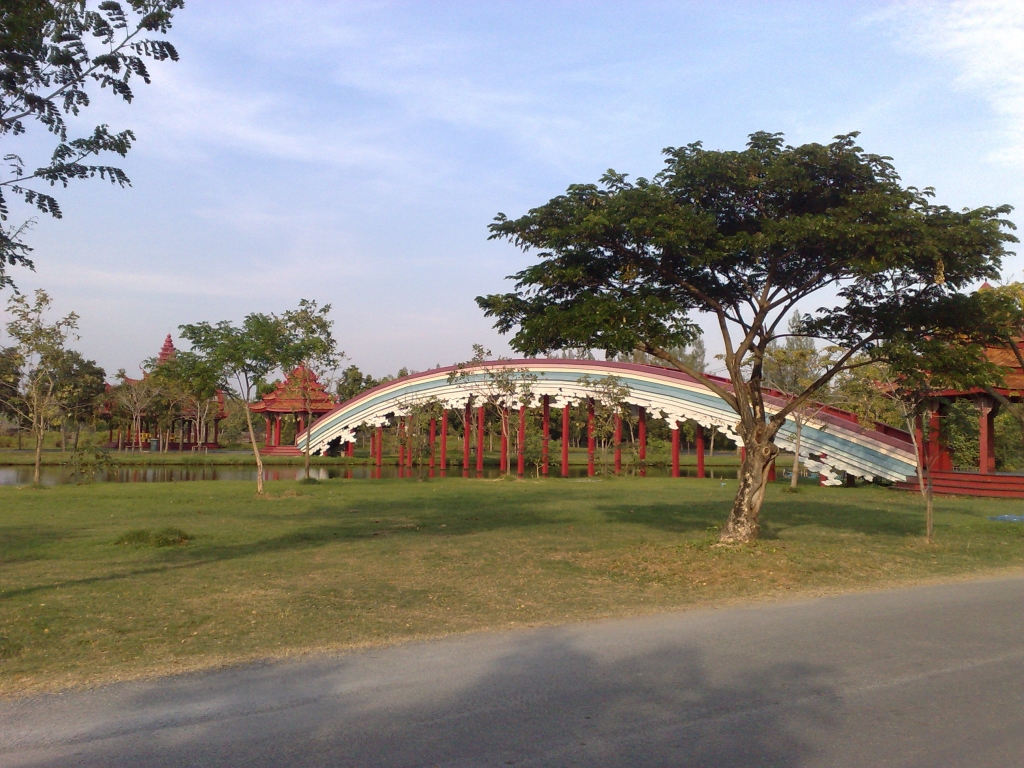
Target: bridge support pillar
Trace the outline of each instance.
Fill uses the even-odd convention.
[[[594,406],[594,402],[592,398],[588,398],[587,427],[587,446],[588,462],[587,467],[588,477],[593,477],[595,473],[595,464],[594,460],[595,454],[595,446],[594,423],[595,419]]]
[[[484,434],[486,414],[485,407],[481,406],[477,408],[477,434],[476,449],[477,453],[476,460],[476,469],[478,478],[483,476],[484,453]]]
[[[638,410],[638,432],[639,448],[640,476],[645,477],[646,473],[647,442],[646,425],[646,409],[641,406]]]
[[[542,443],[541,472],[544,477],[548,477],[549,465],[550,418],[550,402],[548,394],[542,397]]]
[[[561,459],[561,475],[566,479],[569,475],[569,450],[570,428],[570,404],[566,403],[563,407],[562,420]]]
[[[503,474],[509,471],[508,443],[508,434],[509,412],[507,408],[502,407],[500,451],[500,471]]]
[[[676,478],[680,477],[680,447],[681,425],[677,420],[674,427],[671,431],[671,467],[672,477]]]
[[[622,419],[621,414],[616,413],[615,417],[614,448],[614,470],[616,475],[621,474],[621,465],[622,451],[621,447],[622,437]]]
[[[696,427],[696,451],[697,477],[701,479],[705,478],[705,440],[704,429],[699,423]]]
[[[470,452],[472,437],[472,410],[468,399],[464,411],[463,457],[463,476],[468,478],[470,467]]]
[[[519,420],[517,438],[517,477],[522,478],[525,472],[525,447],[526,425],[526,405],[521,405],[519,413]]]
[[[440,476],[445,478],[447,465],[447,438],[448,412],[444,409],[441,416],[440,447]]]
[[[404,477],[405,457],[405,449],[404,420],[399,419],[397,432],[398,452],[398,477],[400,478]]]

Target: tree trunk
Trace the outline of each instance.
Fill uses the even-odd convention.
[[[799,453],[801,444],[802,420],[799,416],[794,415],[795,432],[794,456],[791,483],[791,488],[797,489],[799,468],[800,464],[799,459]]]
[[[257,493],[260,497],[264,494],[263,466],[258,446],[255,438],[255,434],[251,416],[247,400],[243,404],[245,409],[248,432],[255,458],[257,467]]]
[[[80,435],[81,429],[81,424],[80,422],[76,424],[76,428],[74,442],[74,450],[77,451],[79,446]]]
[[[306,435],[304,455],[305,480],[310,478],[310,444],[311,434],[312,414],[311,410],[307,410],[306,429]]]
[[[33,485],[37,487],[40,485],[40,479],[41,457],[44,435],[44,425],[38,424],[35,428],[36,438],[34,464]]]
[[[746,456],[740,465],[738,489],[732,509],[720,535],[719,543],[728,544],[751,543],[757,539],[760,531],[759,517],[768,479],[768,468],[779,452],[777,447],[769,440],[757,442],[745,438]]]
[[[712,426],[711,428],[709,446],[709,458],[713,458],[714,456],[715,441],[716,431],[716,426]]]

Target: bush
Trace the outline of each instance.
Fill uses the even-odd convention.
[[[193,539],[191,535],[178,528],[166,527],[156,532],[146,529],[137,529],[127,532],[115,540],[114,544],[138,547],[151,547],[156,548],[185,545]]]

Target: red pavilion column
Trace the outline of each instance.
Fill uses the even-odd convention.
[[[994,441],[994,410],[991,402],[986,398],[979,401],[978,407],[979,411],[979,473],[984,474],[994,472],[995,468]]]
[[[219,446],[219,419],[214,419],[214,432],[213,443]]]
[[[525,447],[526,425],[526,405],[521,405],[519,413],[519,420],[517,438],[517,477],[522,478],[525,472]]]
[[[468,478],[470,466],[470,452],[472,437],[472,410],[468,399],[465,408],[465,417],[463,443],[463,476]]]
[[[696,444],[697,478],[705,478],[705,439],[703,427],[699,423],[696,427]]]
[[[675,421],[675,428],[671,430],[671,467],[672,477],[676,478],[680,477],[680,441],[681,425],[679,421]]]
[[[542,396],[542,455],[541,472],[544,477],[548,477],[549,463],[550,418],[550,404],[548,395]]]
[[[595,419],[593,399],[588,399],[587,430],[588,471],[588,477],[594,476],[595,472],[594,460],[595,448],[594,421]]]
[[[446,477],[447,459],[447,431],[448,423],[447,410],[443,410],[441,417],[440,444],[440,473],[441,477]]]
[[[265,417],[265,447],[270,447],[272,444],[273,435],[271,418],[268,413]]]
[[[508,439],[507,428],[509,415],[507,408],[502,407],[502,411],[501,426],[502,430],[500,444],[500,470],[502,474],[506,473],[509,469],[508,458]]]
[[[622,452],[621,448],[622,436],[622,419],[621,414],[616,413],[615,418],[614,447],[614,470],[616,475],[621,474],[621,464]]]
[[[639,446],[640,476],[645,477],[646,473],[647,442],[646,429],[646,409],[641,406],[638,410],[638,434]]]
[[[570,428],[570,404],[566,403],[563,407],[562,420],[561,462],[561,476],[567,478],[569,475],[569,450]]]
[[[476,449],[477,453],[476,460],[476,469],[478,477],[482,477],[483,473],[484,457],[484,435],[486,415],[484,406],[479,406],[477,410],[477,434]]]
[[[430,477],[433,477],[436,464],[435,444],[436,438],[437,421],[436,418],[431,418],[429,425],[430,454],[429,461],[429,471]]]
[[[346,447],[346,457],[350,458],[354,457],[355,441],[348,441]]]
[[[275,416],[274,439],[274,445],[279,447],[281,439],[281,424],[282,418],[280,414]]]

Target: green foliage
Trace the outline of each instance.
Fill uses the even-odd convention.
[[[26,134],[32,121],[38,124],[58,140],[48,160],[33,170],[19,154],[3,152],[10,167],[10,177],[0,182],[0,288],[11,283],[5,266],[32,266],[23,237],[30,223],[7,226],[9,211],[5,188],[39,211],[60,219],[62,211],[53,195],[40,191],[35,182],[66,187],[71,180],[100,177],[122,187],[131,184],[126,174],[115,166],[87,163],[90,158],[110,152],[125,157],[136,137],[129,129],[113,134],[106,125],[98,125],[86,136],[69,139],[65,115],[77,116],[90,104],[89,81],[130,103],[133,97],[131,78],[151,82],[145,59],[177,61],[177,50],[166,40],[143,37],[145,33],[165,34],[171,26],[172,14],[183,6],[183,0],[129,0],[127,10],[121,3],[106,0],[93,9],[85,2],[61,0],[5,0],[0,16],[0,137],[11,138]]]
[[[70,458],[64,465],[70,469],[72,477],[77,484],[89,483],[93,481],[98,473],[117,467],[119,462],[106,450],[82,447],[74,449]]]
[[[340,403],[346,401],[367,390],[379,385],[383,380],[376,379],[369,375],[363,375],[360,369],[355,365],[349,365],[342,373],[336,385],[336,395]]]

